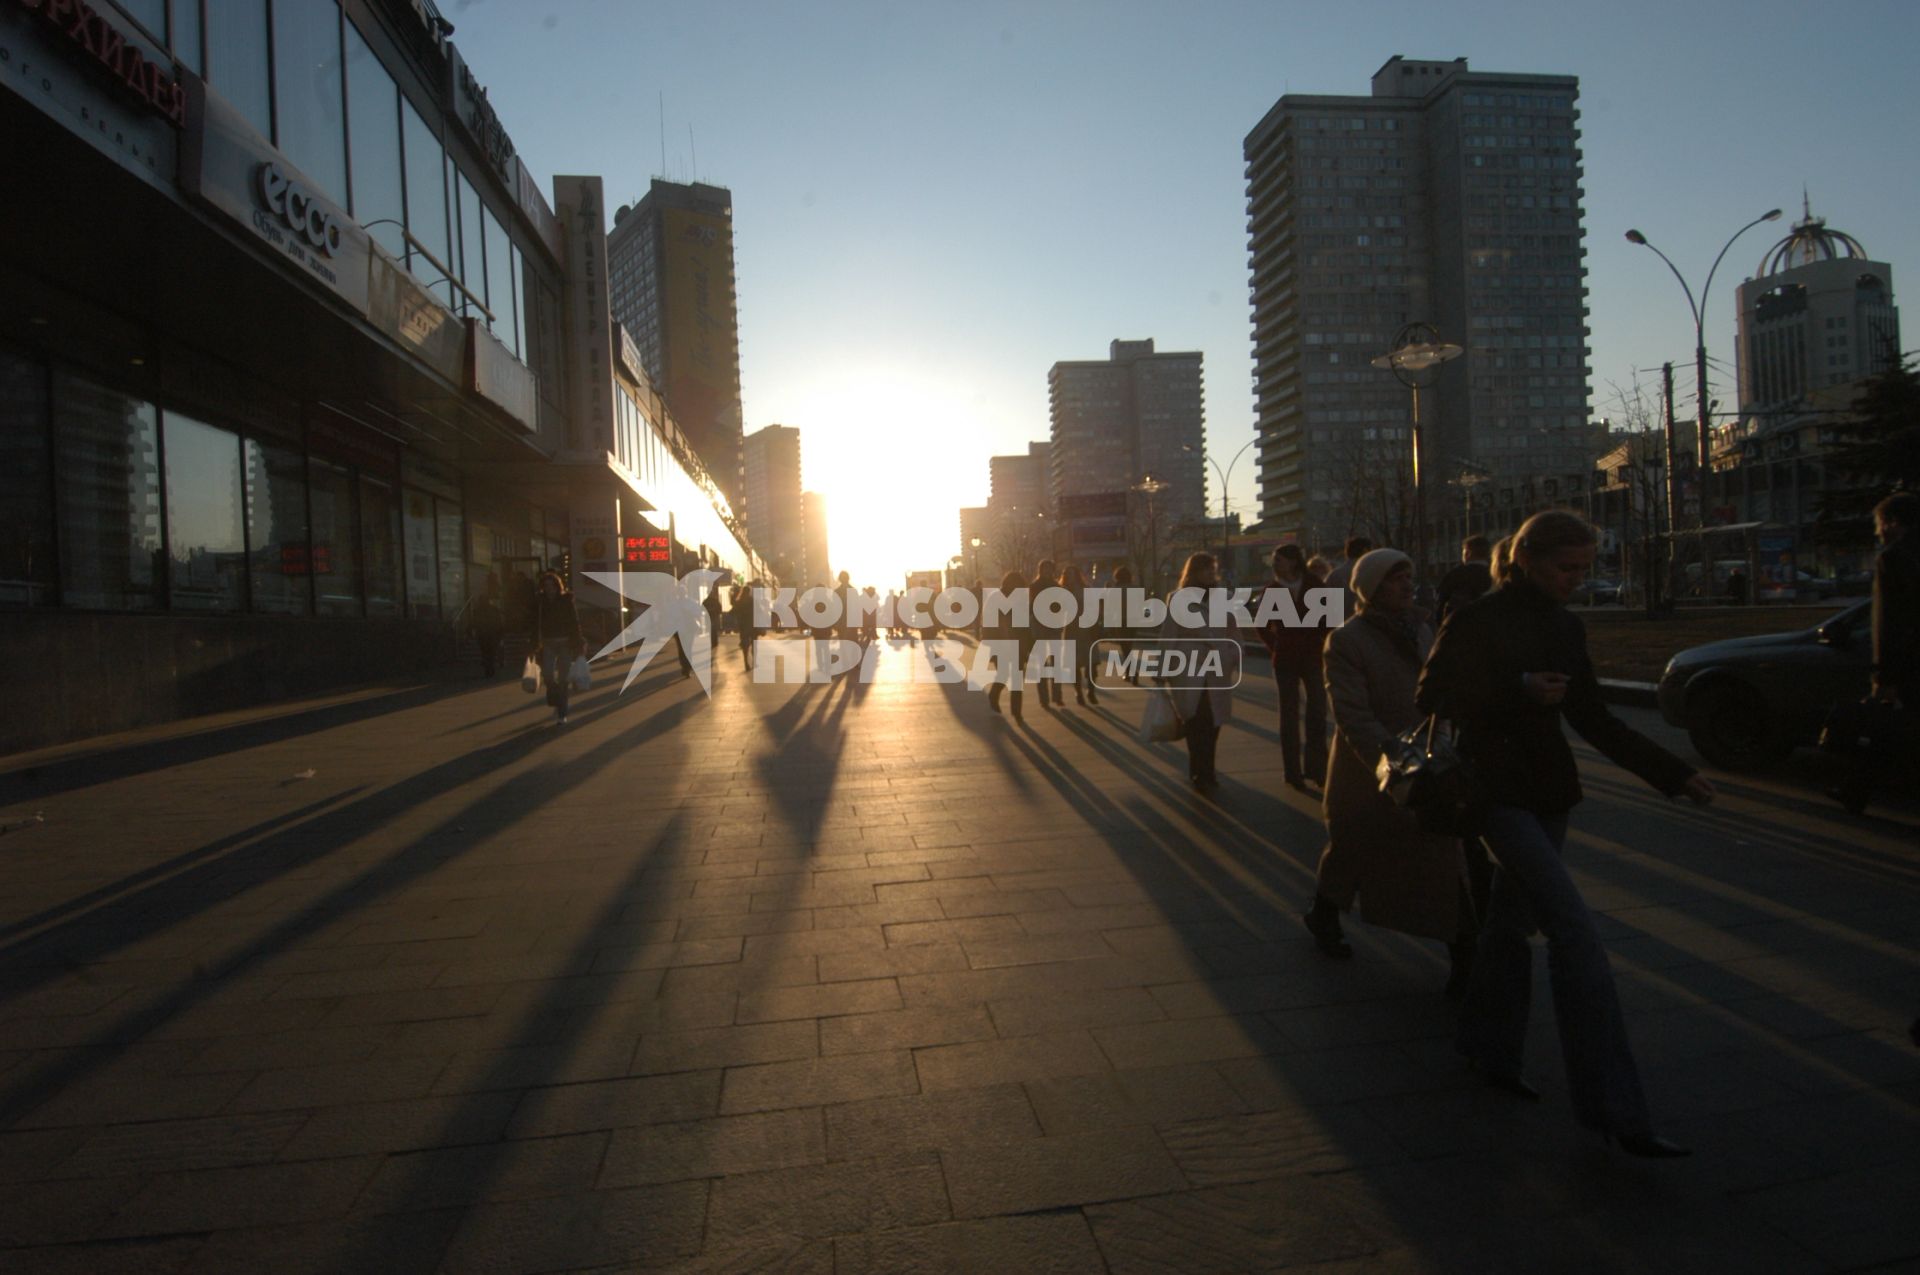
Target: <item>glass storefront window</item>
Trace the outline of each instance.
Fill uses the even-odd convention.
[[[171,605],[177,610],[232,611],[245,608],[246,559],[240,441],[238,435],[170,411],[165,417],[163,433]]]
[[[42,606],[54,602],[53,507],[50,481],[47,367],[0,349],[0,607]]]
[[[441,614],[450,620],[459,614],[465,602],[464,527],[460,505],[441,498],[437,503],[437,519]]]
[[[481,202],[478,194],[468,180],[455,169],[454,178],[458,194],[457,201],[460,239],[459,268],[462,281],[472,298],[482,306],[490,306],[484,266],[484,232],[481,223]],[[463,314],[470,313],[464,297],[460,310]],[[476,317],[485,318],[477,311],[472,311]]]
[[[351,159],[352,215],[397,259],[406,259],[402,174],[400,105],[397,86],[352,23],[345,24]]]
[[[403,498],[406,592],[409,614],[421,618],[435,618],[439,613],[436,561],[437,551],[433,497],[416,489],[405,488]]]
[[[362,613],[358,542],[354,504],[354,478],[347,468],[315,458],[311,461],[310,480],[313,529],[313,569],[318,612],[322,615],[358,616]]]
[[[119,7],[143,27],[146,33],[158,41],[164,42],[167,36],[166,15],[167,0],[119,0]]]
[[[448,214],[443,153],[435,134],[410,103],[402,102],[408,231],[437,259],[452,266],[448,247]],[[444,303],[451,303],[443,289],[446,277],[418,252],[410,252],[408,264],[414,275]]]
[[[199,75],[202,67],[200,0],[171,0],[172,25],[170,40],[173,54],[187,70]]]
[[[207,80],[251,122],[261,137],[272,138],[272,111],[267,8],[267,0],[206,0],[207,26]]]
[[[65,374],[56,377],[54,393],[59,551],[63,601],[69,606],[104,609],[146,609],[159,605],[158,588],[164,574],[157,412],[151,405]]]
[[[517,355],[521,354],[514,316],[514,290],[512,282],[513,253],[507,232],[488,208],[482,212],[486,245],[489,305],[494,315],[492,329],[494,336]]]
[[[530,362],[527,347],[526,308],[526,290],[523,255],[516,245],[511,250],[511,276],[514,297],[513,316],[513,347],[523,362]]]
[[[274,75],[278,147],[335,202],[344,206],[347,199],[346,165],[341,52],[340,10],[335,0],[279,0],[273,11]]]
[[[366,611],[369,616],[392,616],[401,614],[400,507],[392,485],[363,475],[360,480],[360,504],[366,583]]]
[[[252,610],[263,613],[305,615],[311,610],[310,583],[313,560],[308,538],[306,467],[302,453],[248,439],[245,443],[245,471]]]

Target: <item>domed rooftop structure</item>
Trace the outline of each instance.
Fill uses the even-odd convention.
[[[1756,277],[1765,278],[1793,268],[1822,261],[1846,259],[1867,259],[1866,251],[1859,241],[1844,232],[1828,228],[1825,219],[1812,216],[1809,199],[1803,194],[1803,220],[1795,224],[1789,234],[1770,249],[1762,261]]]

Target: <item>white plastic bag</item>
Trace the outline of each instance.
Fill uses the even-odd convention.
[[[583,692],[591,689],[591,676],[589,662],[583,654],[575,658],[570,670],[570,682],[573,690]]]
[[[1142,743],[1170,742],[1180,739],[1184,732],[1184,725],[1180,720],[1170,692],[1161,688],[1148,693],[1137,734]]]
[[[524,664],[521,684],[523,691],[530,694],[537,692],[541,685],[541,671],[540,666],[536,660],[529,655]]]

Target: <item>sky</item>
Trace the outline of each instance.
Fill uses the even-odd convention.
[[[1420,4],[1381,0],[1160,3],[654,3],[637,0],[440,0],[459,47],[549,198],[553,173],[602,174],[610,207],[639,198],[654,175],[729,186],[733,199],[745,428],[781,423],[801,429],[805,485],[827,494],[833,564],[881,586],[958,552],[957,508],[986,502],[989,458],[1048,436],[1047,371],[1055,361],[1105,358],[1111,339],[1153,338],[1161,349],[1204,353],[1208,455],[1229,475],[1231,509],[1258,518],[1254,424],[1242,139],[1284,92],[1362,95],[1386,58],[1467,58],[1472,69],[1578,75],[1592,355],[1590,415],[1618,418],[1617,388],[1657,386],[1660,362],[1674,360],[1691,415],[1694,322],[1681,288],[1654,254],[1623,239],[1634,226],[1671,257],[1697,293],[1728,235],[1774,206],[1788,217],[1749,231],[1727,254],[1705,303],[1715,398],[1733,403],[1733,291],[1799,214],[1803,199],[1895,271],[1920,268],[1920,147],[1912,140],[1920,89],[1909,64],[1920,44],[1920,5],[1910,0],[1725,0]],[[1219,512],[1219,478],[1209,470],[1211,511]]]

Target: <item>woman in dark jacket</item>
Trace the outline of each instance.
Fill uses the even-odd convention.
[[[1089,622],[1088,614],[1090,586],[1078,565],[1070,563],[1062,573],[1060,585],[1075,596],[1077,607],[1076,620],[1063,631],[1062,654],[1063,672],[1071,681],[1074,688],[1076,703],[1082,706],[1098,703],[1097,689],[1089,679],[1087,671],[1092,642],[1099,636],[1098,627]],[[1066,654],[1070,646],[1071,658]]]
[[[567,723],[572,663],[584,650],[585,642],[572,596],[558,572],[548,571],[541,576],[535,607],[535,639],[548,704],[555,707],[557,724]]]
[[[1032,623],[1020,624],[1010,612],[984,628],[985,641],[1006,645],[987,648],[988,658],[995,663],[995,680],[988,690],[989,705],[996,714],[1000,711],[1000,699],[1007,680],[1011,682],[1011,715],[1016,722],[1021,721],[1024,696],[1025,669],[1036,643]],[[1012,600],[1029,585],[1027,581],[1018,571],[1008,571],[1002,579],[998,592]],[[1010,669],[1004,666],[1004,659],[1012,659],[1014,666]],[[1044,705],[1045,684],[1041,688]]]
[[[1570,809],[1582,798],[1575,761],[1560,725],[1563,716],[1593,747],[1670,796],[1684,795],[1702,806],[1714,798],[1713,786],[1684,763],[1613,716],[1601,700],[1581,621],[1564,606],[1596,558],[1596,532],[1582,518],[1565,511],[1547,511],[1530,517],[1513,539],[1497,589],[1449,615],[1419,683],[1419,709],[1453,721],[1462,747],[1487,785],[1493,804],[1483,834],[1498,863],[1457,1044],[1496,1087],[1531,1099],[1540,1096],[1521,1077],[1532,963],[1528,937],[1535,923],[1547,937],[1552,993],[1572,1099],[1578,1119],[1639,1156],[1678,1156],[1688,1151],[1654,1134],[1627,1035],[1609,961],[1591,914],[1560,857]]]

